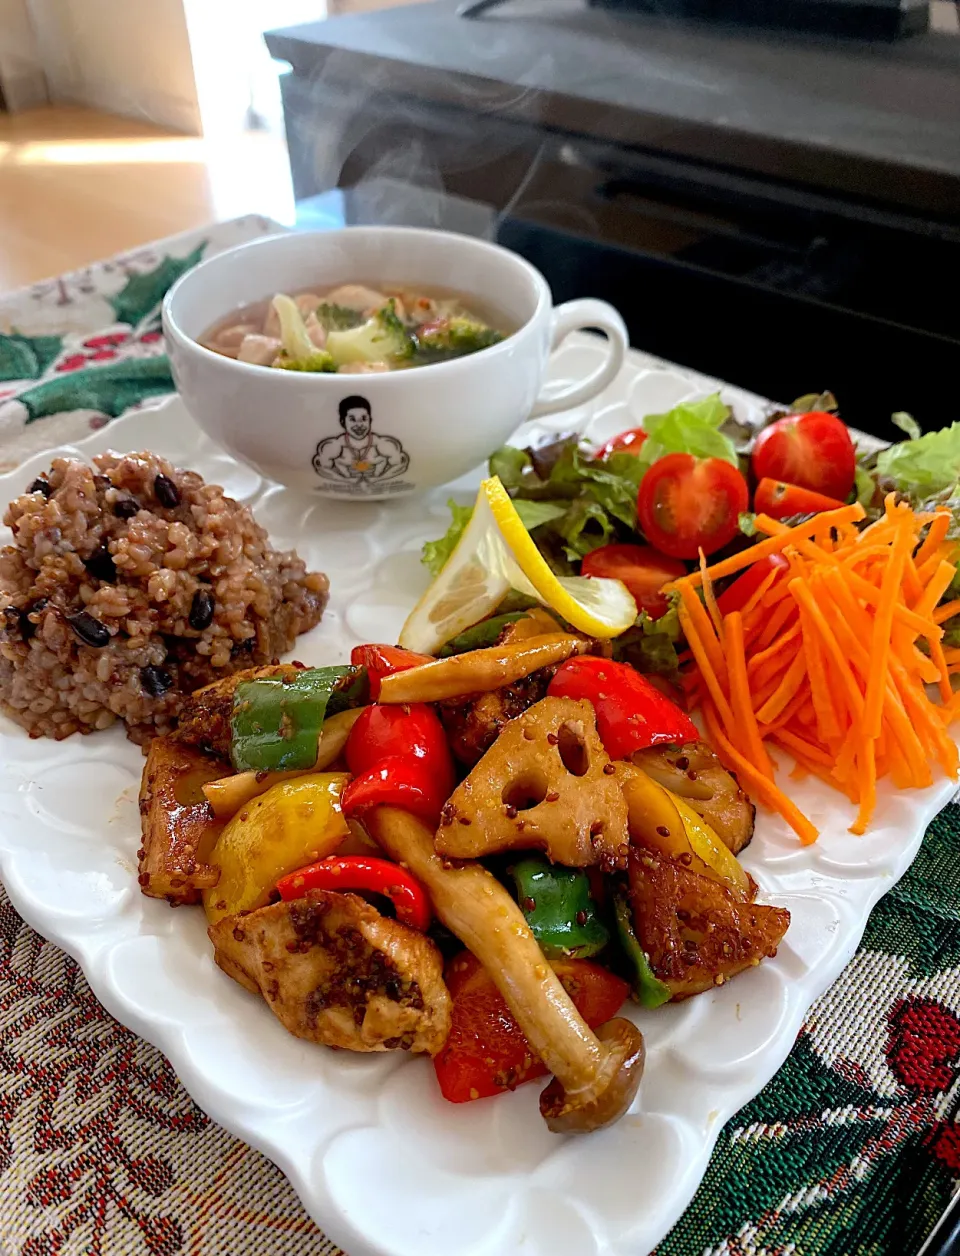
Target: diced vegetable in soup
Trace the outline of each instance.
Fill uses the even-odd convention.
[[[453,360],[491,346],[505,339],[504,320],[493,314],[483,317],[460,294],[393,287],[377,288],[359,283],[347,283],[326,292],[311,290],[292,295],[282,294],[233,312],[198,338],[205,347],[243,362],[282,369],[319,373],[363,374],[396,370]]]

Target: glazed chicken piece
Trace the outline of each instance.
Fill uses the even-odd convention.
[[[216,819],[201,787],[228,771],[226,764],[208,757],[170,737],[158,737],[151,742],[142,778],[139,804],[141,816],[142,841],[138,856],[139,884],[144,895],[165,899],[174,905],[200,902],[200,890],[216,886],[220,872],[207,861],[224,824]]]
[[[509,685],[491,692],[464,699],[458,698],[437,705],[453,755],[467,767],[473,767],[493,744],[506,724],[546,696],[550,675],[542,670]]]
[[[353,894],[311,890],[303,898],[224,918],[208,930],[220,968],[254,994],[262,994],[275,1015],[294,1036],[329,1046],[361,1052],[401,1049],[433,1055],[444,1045],[450,1029],[451,1001],[442,976],[442,958],[432,940],[398,921],[384,917],[366,901]]]
[[[554,668],[538,671],[511,684],[491,692],[455,699],[439,704],[438,708],[454,756],[467,767],[473,767],[492,745],[505,725],[544,697]],[[545,609],[535,607],[521,618],[506,625],[498,637],[497,644],[506,645],[527,641],[539,636],[561,633],[564,629]]]
[[[738,854],[750,841],[754,832],[755,808],[732,774],[726,770],[713,750],[703,742],[693,742],[678,748],[674,746],[656,746],[634,753],[632,761],[661,785],[682,798],[706,821],[734,854]]]
[[[302,664],[275,664],[240,670],[195,691],[184,700],[179,717],[176,738],[183,743],[229,762],[231,745],[231,729],[230,724],[235,690],[241,682],[269,676],[293,676],[303,669]]]
[[[673,1000],[686,998],[723,983],[750,966],[756,966],[765,958],[773,957],[791,919],[786,909],[740,900],[718,882],[693,872],[676,861],[651,851],[632,849],[629,860],[629,886],[636,935],[656,977],[670,988]]]

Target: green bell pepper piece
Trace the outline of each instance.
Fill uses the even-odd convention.
[[[648,957],[642,948],[635,931],[630,904],[625,894],[620,891],[614,895],[615,917],[618,938],[632,969],[634,996],[643,1007],[656,1008],[669,1001],[672,996],[670,988],[655,976]]]
[[[526,616],[527,611],[516,611],[495,616],[470,627],[444,645],[439,652],[439,657],[446,657],[471,650],[493,646],[506,626]]]
[[[585,872],[553,864],[544,859],[533,857],[518,862],[510,871],[516,886],[519,905],[546,958],[586,958],[600,952],[609,942],[609,932],[598,916],[596,906],[590,894],[589,880]]]
[[[308,770],[316,761],[319,735],[332,695],[356,682],[357,668],[338,666],[303,670],[292,677],[264,677],[239,683],[234,694],[231,721],[231,758],[235,771]]]

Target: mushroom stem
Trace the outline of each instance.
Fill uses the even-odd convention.
[[[375,841],[394,859],[408,868],[428,888],[437,917],[468,947],[491,975],[533,1050],[554,1075],[548,1108],[540,1107],[551,1129],[574,1131],[594,1129],[617,1119],[629,1107],[639,1084],[643,1061],[642,1036],[630,1021],[614,1018],[596,1036],[583,1020],[537,943],[520,909],[500,883],[479,863],[452,864],[435,853],[433,833],[417,818],[396,808],[378,807],[363,819]],[[611,1035],[617,1042],[614,1050],[608,1045]]]
[[[584,639],[560,633],[539,636],[507,645],[483,648],[436,660],[384,677],[381,682],[379,697],[381,703],[433,702],[495,690],[519,680],[544,667],[559,663],[587,647]]]

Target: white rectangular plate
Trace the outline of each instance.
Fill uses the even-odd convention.
[[[726,1120],[761,1089],[787,1056],[809,1005],[831,984],[854,952],[872,906],[910,866],[927,824],[954,792],[946,779],[919,793],[880,788],[876,822],[863,839],[848,834],[852,810],[842,798],[811,778],[790,791],[823,832],[819,843],[805,850],[778,817],[760,812],[756,837],[743,858],[766,900],[789,907],[793,921],[778,956],[714,992],[653,1012],[631,1011],[647,1038],[647,1070],[635,1109],[613,1128],[588,1138],[563,1140],[547,1132],[537,1112],[538,1085],[464,1106],[441,1100],[429,1062],[397,1054],[362,1056],[329,1051],[291,1038],[269,1010],[216,969],[200,909],[172,909],[140,895],[136,881],[140,753],[119,730],[58,742],[32,741],[9,721],[0,720],[0,872],[14,903],[33,927],[77,958],[97,996],[117,1018],[163,1051],[198,1104],[225,1127],[272,1158],[289,1177],[315,1221],[353,1256],[645,1256],[676,1222],[702,1178],[716,1137]],[[299,643],[294,656],[314,665],[342,661],[361,640],[393,641],[410,606],[428,582],[419,560],[420,544],[447,528],[446,497],[471,501],[480,473],[421,499],[353,505],[296,497],[234,462],[203,437],[178,400],[128,416],[71,449],[50,451],[0,479],[4,504],[58,453],[153,448],[251,504],[277,546],[297,548],[310,566],[329,572],[333,597],[322,624]],[[537,425],[561,431],[578,424],[602,440],[683,399],[718,387],[715,382],[635,353],[618,379],[590,408]],[[581,376],[594,365],[597,348],[589,336],[575,336],[556,355],[552,375],[558,380]],[[722,393],[741,418],[759,419],[766,403],[726,386]]]

